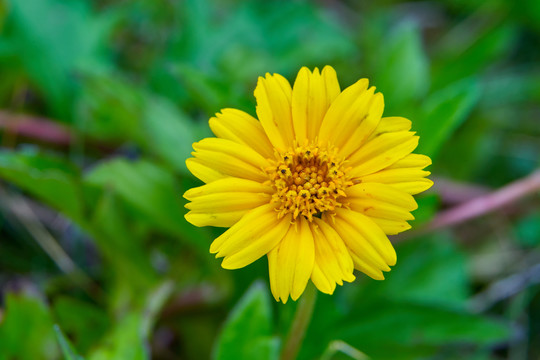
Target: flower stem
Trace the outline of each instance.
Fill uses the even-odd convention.
[[[311,320],[316,299],[317,291],[313,284],[309,283],[303,295],[300,300],[292,323],[281,354],[280,360],[295,360],[299,351],[307,329]]]

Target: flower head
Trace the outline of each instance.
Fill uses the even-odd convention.
[[[383,96],[363,78],[341,92],[334,68],[327,66],[321,72],[316,68],[312,73],[305,67],[300,70],[292,88],[285,78],[277,74],[260,77],[255,92],[258,120],[246,113],[236,109],[224,109],[210,120],[210,126],[216,137],[204,139],[194,145],[193,157],[185,161],[189,170],[207,185],[188,190],[183,196],[188,199],[186,219],[195,226],[231,227],[211,243],[210,252],[223,259],[222,266],[227,269],[241,268],[266,255],[268,259],[271,290],[277,301],[295,300],[301,295],[310,279],[321,292],[332,294],[336,286],[356,279],[352,272],[357,269],[374,279],[384,280],[383,272],[396,263],[396,253],[387,236],[409,229],[408,220],[414,219],[410,212],[418,207],[412,195],[428,189],[432,184],[423,168],[431,164],[430,157],[411,153],[418,145],[418,138],[411,130],[411,121],[401,117],[382,117],[384,105]]]

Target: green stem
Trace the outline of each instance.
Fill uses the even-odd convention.
[[[295,360],[299,351],[307,329],[311,320],[316,299],[317,291],[313,284],[309,283],[305,291],[300,300],[292,323],[281,354],[281,360]]]

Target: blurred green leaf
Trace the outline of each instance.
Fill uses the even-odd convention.
[[[124,141],[129,140],[137,142],[142,141],[140,130],[140,117],[144,110],[143,95],[135,85],[106,72],[88,71],[83,74],[81,95],[77,101],[78,113],[81,119],[78,125],[81,131],[96,139],[108,141]]]
[[[442,346],[485,347],[507,340],[510,335],[509,324],[469,312],[467,305],[471,284],[468,277],[466,257],[454,243],[454,239],[439,234],[432,238],[420,239],[397,245],[398,261],[396,267],[386,274],[384,282],[364,278],[359,284],[338,289],[332,297],[320,296],[307,338],[313,344],[311,348],[304,348],[300,359],[309,359],[321,355],[329,343],[335,340],[342,340],[374,359],[415,359],[433,356]]]
[[[346,31],[338,18],[307,1],[284,2],[243,2],[217,5],[214,1],[184,1],[177,6],[177,16],[181,19],[183,27],[176,32],[164,58],[150,70],[153,87],[163,95],[176,102],[180,101],[183,107],[198,112],[202,108],[209,114],[215,113],[223,107],[240,107],[253,106],[253,98],[246,98],[246,94],[251,94],[257,77],[269,72],[278,72],[287,77],[294,76],[301,65],[322,67],[327,64],[338,63],[343,57],[354,56],[357,50],[350,32]]]
[[[481,104],[484,109],[494,111],[499,110],[501,106],[510,106],[513,110],[516,105],[521,106],[525,105],[530,102],[536,102],[540,101],[540,70],[532,69],[521,69],[508,73],[504,73],[498,72],[492,76],[486,77],[483,81],[483,95],[481,100]]]
[[[183,64],[180,64],[172,67],[171,72],[173,74],[177,77],[187,92],[199,106],[200,106],[208,113],[216,113],[220,108],[225,106],[226,101],[223,99],[226,95],[226,89],[223,88],[223,85],[216,81],[215,77],[191,66]]]
[[[62,331],[59,326],[55,324],[54,328],[56,335],[58,341],[62,350],[64,357],[65,360],[85,360],[80,356],[78,355],[69,341],[62,332]]]
[[[140,329],[142,335],[146,338],[150,338],[152,334],[152,330],[155,324],[156,320],[162,309],[173,292],[174,290],[174,283],[170,280],[164,280],[154,288],[150,292],[146,299]]]
[[[174,177],[167,171],[150,162],[143,160],[131,162],[123,159],[117,159],[101,163],[85,175],[85,182],[89,184],[112,190],[130,204],[141,211],[157,224],[171,232],[181,232],[186,226],[182,226],[183,218],[183,211],[181,205],[181,194],[175,185]]]
[[[192,143],[196,141],[195,135],[190,120],[175,107],[170,101],[165,98],[154,96],[147,96],[145,100],[145,104],[141,130],[143,131],[146,142],[146,146],[166,161],[173,169],[178,170],[185,174],[189,173],[185,164],[185,160],[189,157],[192,150]]]
[[[144,245],[143,241],[138,233],[126,216],[127,211],[113,190],[105,188],[103,193],[95,205],[94,213],[91,219],[91,232],[97,245],[107,259],[116,276],[137,291],[145,289],[156,281],[156,273],[150,263],[150,259]]]
[[[108,56],[105,46],[113,23],[112,18],[104,14],[98,17],[93,14],[89,2],[81,0],[62,1],[56,0],[42,0],[24,1],[10,0],[10,15],[8,19],[10,26],[9,40],[17,46],[17,54],[32,80],[36,83],[58,117],[65,120],[69,117],[74,88],[73,74],[76,69],[82,67],[104,68],[109,66]],[[54,21],[43,21],[43,19],[54,19]]]
[[[17,152],[2,150],[0,153],[0,176],[5,179],[11,182],[77,221],[82,219],[83,207],[81,197],[81,191],[76,177],[77,169],[59,157],[51,155],[41,154],[34,151],[23,151]]]
[[[25,360],[46,359],[56,359],[59,354],[53,330],[53,322],[48,309],[44,303],[38,298],[29,294],[21,294],[7,293],[5,297],[5,312],[3,320],[0,323],[0,359],[4,360],[13,359]]]
[[[111,74],[87,72],[85,76],[83,95],[79,100],[79,111],[84,121],[81,129],[95,139],[121,142],[126,141],[133,142],[164,160],[172,168],[183,173],[188,173],[184,160],[190,156],[191,144],[196,141],[193,122],[167,98],[147,92],[141,87]]]
[[[148,349],[140,331],[142,320],[142,316],[136,313],[132,313],[125,316],[120,320],[106,337],[102,344],[96,349],[91,352],[87,357],[90,360],[112,360],[119,359],[142,360],[149,359]]]
[[[410,22],[405,22],[393,30],[384,44],[376,54],[373,54],[374,72],[374,79],[373,84],[384,94],[386,107],[393,109],[399,109],[406,103],[412,100],[418,100],[426,94],[429,86],[429,68],[428,59],[423,49],[421,36],[419,30],[415,24]]]
[[[438,345],[447,344],[477,344],[477,346],[484,346],[508,339],[510,330],[508,326],[499,322],[461,311],[445,309],[435,306],[380,299],[369,306],[365,305],[356,309],[342,324],[336,324],[337,332],[333,334],[336,338],[341,339],[364,352],[370,357],[378,359],[417,359],[417,350],[423,348],[427,353],[436,351]]]
[[[413,229],[421,224],[425,223],[430,220],[436,213],[440,206],[440,200],[438,194],[432,193],[428,193],[426,194],[422,194],[414,198],[418,205],[418,209],[414,210],[413,214],[416,219],[410,222]],[[429,167],[427,170],[431,170]]]
[[[479,26],[473,22],[464,22],[456,31],[450,32],[444,44],[445,48],[436,50],[436,56],[442,60],[436,63],[433,73],[433,80],[435,88],[439,89],[459,79],[471,76],[479,76],[492,66],[504,60],[516,45],[517,32],[514,25],[506,23],[501,24],[496,21],[490,26]],[[463,41],[462,36],[468,37],[467,41]]]
[[[156,318],[173,291],[173,284],[169,281],[165,281],[143,294],[133,294],[141,299],[140,306],[138,303],[126,313],[121,315],[115,325],[105,337],[99,346],[92,351],[88,357],[89,360],[114,360],[119,359],[142,360],[150,358],[149,341]],[[121,310],[126,312],[126,308]]]
[[[412,241],[397,245],[396,250],[398,254],[398,263],[395,269],[385,275],[386,280],[381,282],[370,281],[358,292],[369,293],[371,298],[387,298],[404,300],[422,303],[427,303],[454,309],[461,309],[465,308],[470,286],[466,269],[466,258],[463,253],[458,250],[453,239],[442,233],[436,237]]]
[[[263,282],[255,282],[248,290],[232,310],[219,336],[215,345],[213,359],[220,360],[237,359],[235,360],[268,359],[278,359],[280,346],[279,338],[272,337],[272,322],[271,305],[269,300],[269,296],[266,286]]]
[[[129,204],[146,216],[148,221],[169,233],[181,236],[200,249],[206,249],[208,243],[204,243],[205,232],[197,230],[187,223],[183,216],[185,212],[183,208],[182,192],[177,188],[177,182],[171,173],[160,167],[145,160],[130,162],[123,159],[117,159],[99,164],[85,176],[85,183],[112,190]]]
[[[436,157],[439,150],[450,137],[467,117],[479,99],[480,93],[480,89],[478,83],[474,80],[467,79],[453,84],[448,87],[433,93],[424,103],[421,110],[422,115],[415,124],[414,130],[418,131],[421,140],[418,147],[417,152],[429,155],[432,159]]]
[[[84,354],[103,336],[111,324],[105,311],[92,304],[70,297],[62,296],[54,302],[53,306],[55,317],[64,332],[66,332],[76,345],[77,349]],[[59,336],[58,331],[61,331],[60,327],[57,331],[57,338]]]
[[[442,175],[449,177],[455,181],[468,181],[481,171],[491,161],[493,161],[493,149],[498,140],[497,135],[490,131],[492,118],[474,116],[468,121],[463,124],[459,131],[454,134],[451,141],[452,146],[443,146],[433,167],[435,172],[441,172],[439,164],[444,166],[444,172]],[[491,111],[496,111],[493,106]]]
[[[530,247],[534,247],[540,245],[540,212],[537,211],[520,219],[517,224],[515,229],[518,235],[517,239],[520,244],[524,246]]]

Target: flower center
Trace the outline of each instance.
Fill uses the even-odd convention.
[[[278,219],[291,212],[295,220],[300,214],[312,222],[314,216],[320,216],[323,212],[332,211],[339,207],[348,205],[342,201],[346,196],[344,189],[353,184],[347,174],[347,169],[343,167],[343,162],[336,158],[335,151],[320,148],[314,145],[306,145],[293,147],[286,152],[277,154],[278,160],[273,161],[273,166],[267,170],[271,185],[275,191],[272,197],[272,201],[278,204]]]

